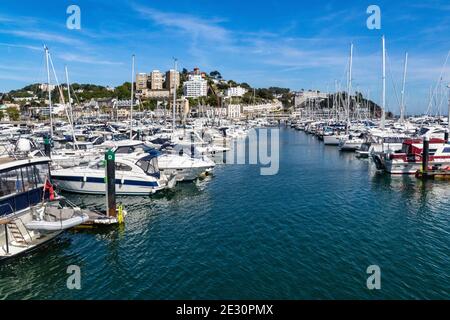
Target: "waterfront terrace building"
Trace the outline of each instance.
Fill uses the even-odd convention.
[[[168,99],[170,95],[170,94],[169,90],[153,90],[146,89],[142,90],[136,95],[143,99],[149,99],[153,98]]]
[[[207,80],[203,79],[203,77],[199,74],[190,74],[188,79],[189,80],[184,82],[183,86],[184,96],[187,97],[197,98],[198,97],[207,96],[207,88],[208,90]]]

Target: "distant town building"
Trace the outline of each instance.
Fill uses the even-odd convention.
[[[13,100],[16,101],[25,101],[27,102],[36,100],[39,98],[36,96],[30,96],[28,97],[13,97]]]
[[[236,119],[240,118],[241,114],[241,105],[239,104],[229,104],[227,107],[227,117],[230,119]]]
[[[145,90],[141,90],[141,92],[137,95],[139,96],[143,99],[160,98],[165,99],[169,98],[170,94],[169,90],[165,90],[161,89],[162,90],[157,90],[143,89]]]
[[[128,118],[130,114],[130,110],[125,108],[118,108],[116,112],[117,118],[122,119]]]
[[[148,74],[144,73],[138,73],[136,76],[136,91],[139,91],[144,90],[148,88]]]
[[[278,111],[282,109],[283,108],[282,103],[278,101],[279,102],[265,103],[266,104],[247,105],[242,107],[242,113],[254,115],[259,115],[272,112]]]
[[[323,100],[327,98],[328,94],[327,93],[323,93],[319,91],[315,90],[311,90],[307,91],[304,91],[296,92],[294,98],[294,104],[295,108],[298,108],[304,106],[307,101],[308,103],[308,100]]]
[[[194,76],[201,76],[203,79],[206,78],[206,74],[205,72],[201,72],[199,68],[197,67],[195,68],[194,69],[194,70],[189,73],[189,75]]]
[[[116,99],[112,98],[100,98],[96,100],[96,103],[98,107],[105,107],[110,108],[114,106]]]
[[[218,117],[225,118],[227,113],[227,108],[223,107],[209,107],[206,109],[206,113],[207,117]]]
[[[184,96],[187,97],[197,98],[198,97],[207,96],[207,91],[208,87],[207,82],[202,76],[201,74],[190,74],[187,81],[184,82],[183,87]]]
[[[174,87],[176,91],[180,84],[180,74],[179,72],[172,69],[168,71],[167,70],[165,79],[166,89],[167,89],[171,92],[169,93],[173,93]]]
[[[49,87],[51,89],[49,90],[54,90],[56,86],[54,85],[49,84],[51,85],[46,84],[48,83],[44,83],[39,85],[39,89],[43,91],[48,91]]]
[[[226,90],[226,96],[231,97],[242,97],[248,90],[239,86],[235,87],[231,87]]]
[[[150,82],[151,84],[150,89],[153,90],[163,90],[164,74],[158,70],[153,70],[150,74]]]

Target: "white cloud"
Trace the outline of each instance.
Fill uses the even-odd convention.
[[[57,57],[65,61],[71,62],[75,62],[88,64],[107,65],[121,65],[124,63],[120,62],[106,60],[102,58],[97,57],[87,56],[71,53],[65,53],[63,54],[58,54]]]
[[[217,25],[224,20],[214,19],[209,20],[196,17],[188,14],[163,12],[152,8],[134,5],[134,9],[144,17],[150,19],[156,24],[170,28],[175,28],[183,32],[196,38],[203,38],[208,40],[221,41],[227,42],[230,38],[230,34],[226,28]]]
[[[41,47],[25,44],[18,44],[4,43],[0,43],[0,46],[2,46],[16,48],[22,48],[37,51],[43,51],[43,47]]]
[[[0,30],[0,33],[28,39],[38,40],[46,42],[53,42],[60,43],[68,45],[82,45],[82,42],[80,40],[65,36],[60,34],[52,33],[36,30]]]

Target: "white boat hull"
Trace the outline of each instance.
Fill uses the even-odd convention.
[[[77,226],[90,220],[88,215],[83,215],[81,216],[77,216],[67,219],[60,221],[43,221],[45,220],[40,221],[34,220],[26,224],[26,228],[30,230],[49,231],[57,231],[69,229],[73,227]]]
[[[52,177],[53,182],[62,190],[70,192],[86,194],[97,194],[106,195],[106,187],[104,182],[91,182],[75,181],[65,180],[59,176]],[[147,195],[152,194],[159,190],[164,189],[158,185],[149,184],[139,185],[133,185],[117,183],[118,181],[116,178],[116,195]]]
[[[329,136],[324,136],[323,139],[325,145],[333,145],[338,146],[343,136],[341,135],[327,135]]]
[[[355,151],[360,149],[362,145],[363,141],[354,141],[356,142],[350,141],[346,141],[342,143],[341,143],[339,147],[340,150],[343,151]]]
[[[423,167],[421,162],[403,162],[398,161],[386,160],[384,164],[386,172],[387,172],[391,174],[414,174]],[[446,167],[446,166],[450,166],[450,161],[446,161],[444,162],[430,162],[429,165],[430,166],[436,165]]]

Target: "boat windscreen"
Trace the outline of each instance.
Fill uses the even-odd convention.
[[[148,158],[140,159],[136,164],[147,174],[159,178],[160,174],[156,157],[154,158],[145,159]]]

